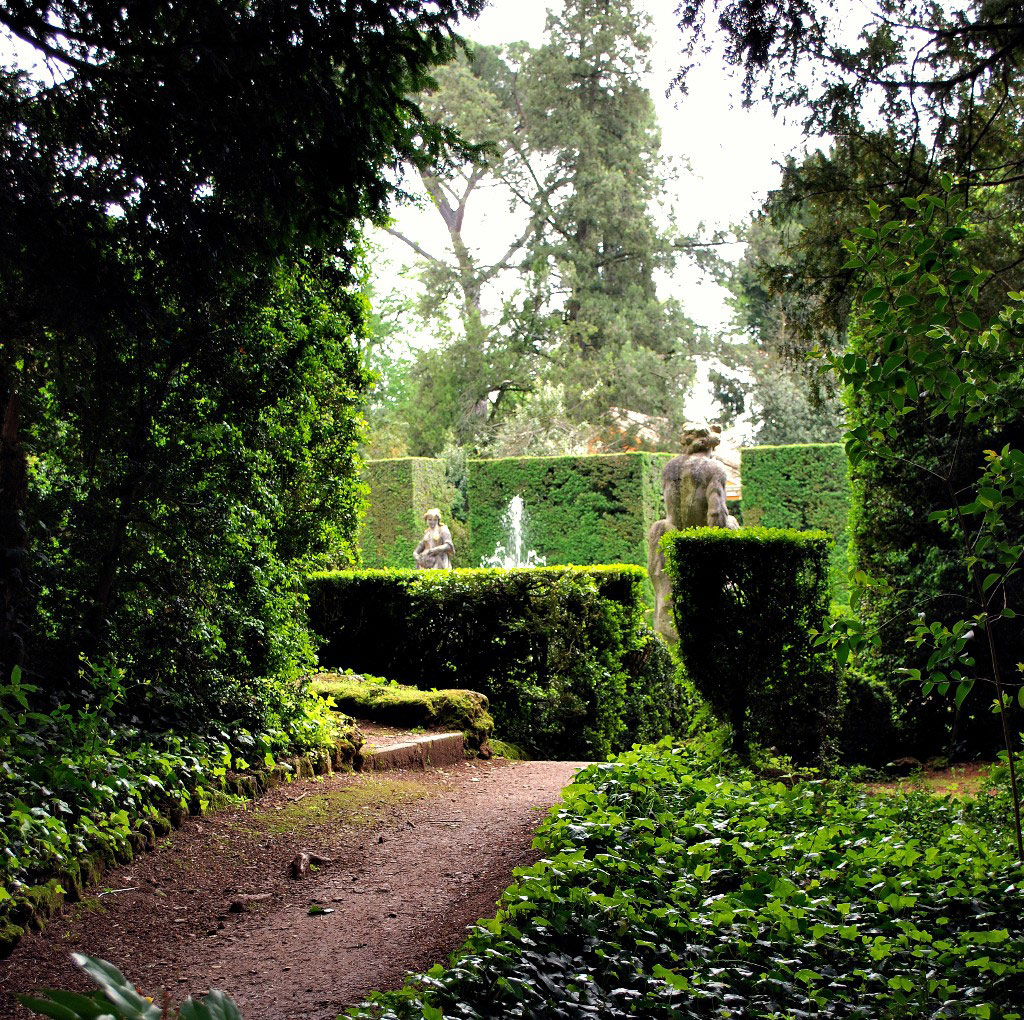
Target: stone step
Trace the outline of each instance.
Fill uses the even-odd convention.
[[[449,733],[429,734],[398,743],[377,745],[369,744],[364,746],[362,770],[367,771],[379,771],[393,769],[439,767],[464,760],[464,736],[462,732]]]

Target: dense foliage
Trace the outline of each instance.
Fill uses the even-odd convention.
[[[629,453],[572,457],[527,457],[469,461],[468,495],[473,563],[479,563],[482,556],[493,554],[497,542],[508,543],[502,518],[513,496],[523,496],[528,522],[527,544],[551,563],[647,563],[647,531],[651,524],[664,515],[661,492],[661,472],[670,454]]]
[[[497,919],[478,925],[447,968],[440,966],[351,1015],[396,1020],[511,1017],[797,1018],[1019,1017],[1024,985],[1021,868],[1008,851],[1005,830],[991,831],[985,811],[924,794],[880,798],[843,784],[769,782],[686,749],[645,749],[583,771],[539,832],[543,861],[524,871],[502,899]]]
[[[478,9],[478,0],[400,1],[371,5],[220,2],[119,5],[43,0],[0,4],[0,24],[52,69],[33,72],[26,49],[8,51],[0,77],[0,334],[0,679],[19,664],[52,705],[77,687],[82,661],[114,660],[154,695],[152,711],[186,725],[210,716],[264,727],[277,697],[259,678],[292,672],[312,659],[295,581],[309,561],[341,564],[350,558],[360,502],[354,462],[364,378],[356,351],[366,309],[355,282],[363,218],[382,219],[395,184],[389,169],[402,159],[429,162],[453,139],[406,98],[429,85],[428,70],[454,56],[453,23]]]
[[[829,537],[824,533],[746,527],[740,531],[704,528],[668,533],[662,540],[672,585],[674,617],[679,635],[679,655],[695,688],[733,728],[737,749],[745,755],[750,740],[774,747],[802,762],[826,760],[833,752],[842,712],[842,692],[834,660],[815,645],[815,635],[824,631],[829,615]]]
[[[831,573],[833,596],[839,599],[847,598],[848,550],[848,520],[850,508],[850,491],[846,453],[841,443],[749,447],[741,450],[741,473],[743,489],[743,525],[800,530],[824,530],[834,543],[831,549]]]
[[[45,715],[28,709],[35,688],[21,683],[18,669],[9,683],[0,686],[0,956],[5,955],[28,926],[40,928],[65,896],[75,899],[111,862],[126,860],[143,847],[151,847],[185,811],[205,809],[213,792],[223,790],[228,772],[272,767],[294,747],[320,747],[335,738],[337,727],[316,697],[303,697],[296,685],[278,692],[278,713],[265,731],[255,733],[238,726],[213,726],[189,735],[153,731],[131,711],[145,695],[119,671],[88,671],[88,696],[80,707],[64,702]]]
[[[322,661],[425,688],[465,687],[487,695],[498,735],[537,757],[594,758],[678,731],[683,698],[665,645],[643,625],[642,587],[646,571],[633,565],[600,567],[554,567],[523,570],[471,569],[448,571],[345,571],[315,575],[309,581],[311,627],[325,640]]]
[[[413,552],[424,531],[423,513],[430,508],[440,508],[443,522],[450,525],[452,495],[446,482],[444,464],[438,460],[423,458],[397,458],[369,461],[364,464],[362,476],[368,487],[366,514],[360,528],[358,541],[362,565],[375,568],[405,568],[413,566]],[[456,540],[455,562],[467,563],[466,552]]]
[[[971,228],[954,195],[908,200],[907,220],[885,218],[894,214],[877,208],[873,226],[865,227],[852,255],[872,276],[860,302],[849,354],[833,363],[837,374],[851,387],[849,433],[854,499],[850,524],[855,566],[863,583],[857,597],[857,612],[870,639],[859,647],[858,664],[897,691],[906,738],[928,751],[972,746],[990,749],[1000,738],[989,709],[991,691],[964,701],[975,676],[993,678],[985,618],[974,627],[973,612],[987,614],[1019,606],[1023,586],[1014,561],[999,566],[999,550],[1013,545],[1022,525],[1019,496],[1006,506],[993,495],[1016,477],[1004,455],[1022,448],[1023,411],[1020,400],[1020,313],[1016,303],[999,314],[986,315],[980,290],[989,277],[972,267],[965,251]],[[944,631],[967,617],[979,638],[964,651],[973,663],[941,665],[931,640],[908,649],[907,637],[917,616]],[[1024,637],[1018,620],[991,617],[999,648],[995,664],[1008,684],[1019,680],[1017,665],[1024,657]],[[924,707],[919,684],[899,685],[907,667],[962,688],[955,702],[934,696],[935,684],[928,684]],[[972,574],[986,585],[982,601],[973,607]]]
[[[1013,782],[1019,722],[1014,709],[1024,702],[1024,631],[1018,618],[1023,594],[1021,527],[1024,522],[1024,459],[1021,349],[1024,338],[1023,295],[1015,291],[1000,314],[982,319],[981,292],[990,275],[970,265],[960,245],[970,234],[970,223],[948,177],[940,194],[905,200],[905,217],[890,220],[879,206],[870,207],[872,225],[860,227],[858,240],[848,242],[851,265],[865,272],[871,285],[859,302],[848,354],[830,359],[829,367],[849,390],[850,422],[845,438],[855,487],[853,533],[861,621],[845,621],[844,655],[856,648],[865,667],[888,679],[895,672],[922,686],[924,695],[954,693],[958,715],[952,741],[967,737],[967,699],[976,684],[982,691],[980,710],[994,705]],[[928,517],[910,521],[898,492],[906,486]],[[895,649],[894,636],[912,642],[912,654]],[[1024,854],[1018,806],[1015,800],[1019,852]]]
[[[421,286],[416,311],[423,326],[441,342],[435,349],[414,352],[411,373],[396,362],[395,380],[408,404],[408,452],[436,456],[448,430],[466,448],[510,455],[578,452],[583,436],[608,423],[615,407],[653,416],[669,442],[693,373],[700,336],[675,299],[659,295],[659,275],[672,271],[682,255],[694,256],[700,245],[661,225],[666,169],[657,155],[660,142],[652,98],[643,82],[652,46],[646,15],[634,0],[612,3],[570,0],[549,12],[541,47],[518,43],[502,49],[481,46],[436,73],[437,85],[422,100],[425,111],[485,148],[478,161],[449,175],[421,171],[423,189],[443,231],[393,232],[414,252]],[[509,211],[500,221],[486,212],[496,193]],[[626,436],[606,449],[630,449]]]

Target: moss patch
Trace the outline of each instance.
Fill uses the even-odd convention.
[[[413,779],[386,779],[371,775],[360,776],[359,781],[340,789],[311,793],[301,799],[287,804],[261,807],[247,813],[239,825],[249,829],[276,834],[307,832],[328,823],[355,827],[374,824],[382,819],[390,806],[412,802],[429,795],[430,789],[426,784]]]
[[[494,728],[494,722],[488,710],[488,698],[474,691],[461,689],[432,690],[428,691],[363,677],[357,674],[322,674],[313,680],[312,687],[320,696],[333,698],[337,708],[341,711],[386,725],[409,729],[420,727],[463,731],[468,749],[478,750],[487,742]]]
[[[517,761],[526,761],[530,760],[528,755],[520,748],[516,745],[508,742],[493,738],[490,742],[490,747],[494,756]]]

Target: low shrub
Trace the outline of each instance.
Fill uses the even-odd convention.
[[[668,654],[643,623],[642,587],[646,571],[630,564],[604,567],[553,567],[516,570],[478,569],[448,571],[344,571],[313,576],[308,585],[311,627],[324,638],[323,663],[387,677],[422,689],[468,687],[487,696],[499,736],[537,757],[598,758],[640,740],[675,732],[682,723],[680,693]]]
[[[380,678],[350,674],[320,674],[312,680],[312,689],[323,697],[332,699],[339,710],[356,718],[404,728],[429,727],[463,731],[468,749],[479,750],[486,745],[494,727],[486,697],[472,690],[456,689],[424,691]]]
[[[815,632],[823,632],[830,608],[828,567],[830,541],[825,533],[752,528],[735,531],[701,528],[666,534],[662,540],[671,581],[680,656],[697,691],[733,726],[738,750],[745,754],[751,740],[773,747],[802,763],[821,761],[831,756],[841,719],[842,692],[833,656],[815,644]]]

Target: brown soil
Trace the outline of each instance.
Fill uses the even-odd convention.
[[[46,987],[91,990],[68,958],[76,950],[111,960],[158,1002],[166,988],[173,1003],[216,986],[234,995],[247,1020],[334,1020],[340,1010],[363,999],[371,991],[399,986],[407,970],[423,970],[443,959],[464,940],[466,925],[493,914],[497,897],[511,883],[513,870],[537,859],[531,844],[536,825],[579,766],[573,762],[464,762],[438,771],[343,775],[295,783],[267,794],[260,802],[188,821],[156,851],[109,873],[91,899],[66,907],[40,935],[26,936],[9,959],[0,963],[0,1019],[17,1020],[31,1016],[14,997]],[[330,861],[301,881],[289,878],[289,862],[300,851],[309,851]],[[243,912],[231,912],[232,900],[264,894],[266,898],[245,900]]]
[[[923,791],[940,795],[965,796],[973,796],[977,794],[982,782],[992,767],[991,763],[983,762],[969,762],[942,768],[933,768],[926,766],[913,775],[884,782],[875,782],[867,784],[867,788],[874,793],[881,793]]]

